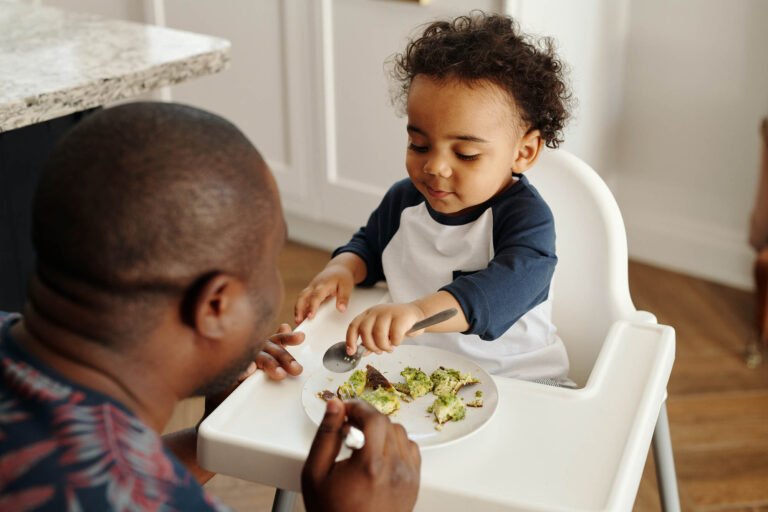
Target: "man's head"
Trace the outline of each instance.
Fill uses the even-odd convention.
[[[33,211],[33,240],[37,254],[37,274],[30,292],[30,307],[47,320],[118,351],[132,351],[165,325],[190,334],[196,345],[216,354],[217,373],[199,377],[199,391],[211,391],[210,384],[224,385],[249,364],[271,325],[283,295],[277,267],[277,256],[286,234],[275,183],[258,151],[236,127],[218,116],[187,106],[163,103],[134,103],[103,110],[87,118],[64,137],[53,152],[38,188]],[[92,313],[88,321],[69,317],[55,307],[62,299]]]

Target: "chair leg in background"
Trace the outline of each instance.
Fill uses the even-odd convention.
[[[656,469],[658,488],[663,512],[680,512],[680,505],[670,432],[666,408],[666,403],[664,402],[661,407],[653,437],[652,443]]]
[[[296,501],[298,497],[298,493],[292,491],[288,491],[278,488],[275,493],[275,497],[273,503],[272,512],[294,512]]]
[[[759,367],[763,361],[763,349],[768,346],[768,249],[762,249],[758,254],[753,267],[753,272],[755,287],[755,320],[756,334],[755,338],[748,341],[745,353],[745,361],[748,367],[752,369]]]

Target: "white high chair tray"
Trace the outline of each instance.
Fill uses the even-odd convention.
[[[666,396],[666,387],[674,357],[674,333],[670,327],[653,324],[618,322],[611,328],[585,388],[574,390],[494,377],[498,392],[498,409],[482,430],[455,443],[422,451],[422,475],[417,510],[590,510],[631,510],[660,408]],[[331,302],[323,306],[315,319],[303,323],[299,329],[306,333],[306,343],[291,350],[305,369],[301,376],[274,383],[258,372],[242,384],[199,428],[198,455],[200,463],[209,470],[292,491],[300,491],[300,473],[316,429],[302,407],[301,394],[308,377],[321,367],[321,357],[327,347],[344,336],[349,321],[363,309],[387,299],[386,289],[356,289],[346,313],[338,313]]]

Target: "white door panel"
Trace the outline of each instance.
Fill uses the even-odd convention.
[[[314,172],[308,161],[312,153],[311,130],[308,103],[312,94],[309,29],[306,2],[274,0],[211,2],[207,0],[163,0],[166,21],[168,27],[210,34],[228,39],[232,42],[230,67],[222,73],[173,87],[173,100],[200,106],[220,114],[238,125],[260,150],[275,174],[287,209],[310,216],[315,210],[314,195],[310,193],[309,173]]]
[[[490,11],[501,11],[503,1],[484,1],[434,0],[426,7],[413,2],[378,0],[322,0],[314,5],[313,13],[320,51],[316,53],[320,62],[321,84],[316,101],[320,106],[320,121],[318,128],[322,136],[325,153],[325,172],[314,174],[321,178],[317,188],[321,199],[320,210],[323,220],[352,230],[363,224],[391,184],[407,175],[404,165],[406,142],[405,119],[398,116],[389,96],[390,84],[384,62],[394,54],[403,50],[409,37],[417,32],[418,26],[436,19],[448,18],[463,14],[474,8]]]

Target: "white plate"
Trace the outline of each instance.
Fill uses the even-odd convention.
[[[469,373],[480,380],[480,383],[468,386],[459,391],[459,396],[464,398],[465,402],[472,400],[478,390],[482,391],[483,407],[479,408],[468,407],[465,418],[457,422],[450,421],[443,425],[440,431],[435,429],[434,415],[426,411],[436,397],[430,393],[409,403],[402,402],[399,410],[390,415],[390,419],[403,425],[408,433],[409,437],[423,448],[428,448],[445,445],[459,440],[477,431],[490,420],[496,410],[498,402],[498,391],[495,383],[491,376],[477,364],[461,355],[435,348],[412,345],[403,345],[390,354],[373,355],[363,358],[358,368],[364,369],[366,364],[371,364],[380,371],[393,383],[404,381],[400,373],[406,366],[417,367],[429,375],[440,366],[456,369],[463,373]],[[352,372],[334,373],[322,368],[309,376],[302,391],[302,404],[309,417],[315,424],[319,424],[325,414],[325,402],[316,395],[326,389],[335,392],[339,385],[348,379]]]

